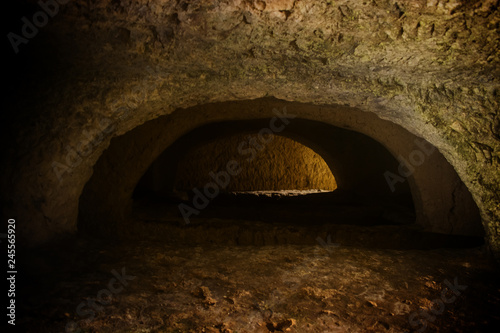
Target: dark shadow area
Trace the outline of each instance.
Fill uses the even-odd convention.
[[[183,219],[179,208],[180,204],[189,204],[193,197],[192,193],[188,202],[175,197],[143,196],[134,203],[134,217],[144,226],[142,233],[153,239],[165,241],[171,244],[198,245],[273,245],[298,244],[317,245],[319,236],[338,244],[368,248],[407,249],[466,248],[482,246],[485,242],[482,237],[451,235],[427,232],[415,224],[414,208],[405,201],[401,203],[381,198],[367,198],[342,190],[337,190],[332,192],[290,191],[268,191],[229,193],[221,194],[210,202],[207,207],[187,220]]]
[[[345,190],[325,191],[315,191],[285,190],[283,191],[256,191],[223,193],[211,200],[207,207],[192,217],[191,222],[195,223],[199,220],[216,218],[226,220],[258,221],[272,223],[287,223],[291,225],[314,226],[325,224],[342,224],[364,226],[389,225],[406,225],[415,223],[414,208],[410,201],[404,200],[400,202],[386,198],[364,197]],[[144,193],[136,200],[135,211],[140,219],[166,221],[182,217],[179,210],[179,204],[189,204],[196,199],[196,193],[185,193],[187,200],[183,200],[178,197],[156,196],[153,192],[148,195]]]

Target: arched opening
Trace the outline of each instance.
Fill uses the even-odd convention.
[[[173,143],[178,148],[168,149],[158,157],[138,183],[134,196],[141,195],[137,192],[152,192],[158,195],[172,195],[190,192],[195,188],[201,189],[215,182],[217,192],[283,191],[288,190],[295,190],[300,191],[313,190],[334,191],[337,187],[334,176],[327,164],[322,157],[311,149],[289,138],[271,133],[264,138],[257,132],[244,133],[229,135],[202,142],[192,142],[192,148],[186,145],[179,147],[182,143]],[[233,176],[228,173],[228,163],[234,164]],[[173,149],[185,151],[181,156],[174,156]],[[189,136],[193,140],[193,133]],[[185,138],[180,141],[190,140]]]
[[[425,248],[478,246],[483,238],[478,211],[470,195],[452,168],[433,146],[398,127],[375,118],[366,123],[367,114],[352,112],[347,116],[333,111],[325,118],[320,107],[277,103],[270,100],[257,101],[277,113],[279,105],[286,114],[286,106],[293,106],[294,116],[276,125],[277,118],[261,114],[245,115],[257,102],[225,103],[197,107],[152,121],[115,140],[97,164],[80,200],[80,230],[109,234],[122,233],[170,242],[244,244],[315,243],[318,235],[335,234],[335,240],[345,245],[392,248]],[[296,191],[311,190],[324,186],[330,170],[339,189],[333,192],[314,193],[298,196]],[[100,189],[117,181],[116,197],[110,197]],[[226,176],[216,176],[223,171],[229,175],[230,169],[239,173],[230,176],[226,186]],[[173,123],[179,127],[177,134],[164,131]],[[256,236],[263,231],[270,235],[266,242]],[[280,143],[275,149],[265,149],[266,133],[269,145]],[[252,156],[259,166],[244,164]],[[189,115],[191,111],[203,121],[198,123]],[[243,115],[243,119],[234,118],[233,110]],[[292,158],[294,163],[286,165],[286,158]],[[287,173],[293,164],[293,178]],[[303,161],[304,152],[312,161]],[[317,161],[323,167],[314,169]]]

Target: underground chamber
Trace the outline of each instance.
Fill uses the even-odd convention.
[[[327,117],[315,106],[264,100],[259,102],[231,103],[198,106],[155,119],[113,140],[97,162],[80,196],[78,234],[54,260],[68,263],[55,283],[43,280],[57,296],[47,301],[53,311],[69,311],[67,319],[55,321],[52,317],[37,321],[48,327],[65,327],[106,332],[144,329],[157,332],[249,332],[366,331],[416,330],[423,327],[451,330],[464,326],[480,330],[494,324],[494,275],[484,276],[488,261],[481,256],[484,234],[477,206],[453,168],[433,145],[398,126],[352,109],[347,118],[341,107],[331,107]],[[462,317],[473,312],[478,320],[451,322],[450,316]],[[477,292],[484,292],[489,299],[485,305]],[[52,250],[48,247],[38,254],[45,258]],[[446,310],[438,311],[441,302]]]
[[[216,332],[490,332],[499,326],[500,185],[498,3],[494,1],[280,1],[42,1],[9,1],[6,24],[8,70],[3,124],[2,203],[5,221],[16,220],[16,329],[25,332]]]

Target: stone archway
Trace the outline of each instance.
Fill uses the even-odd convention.
[[[142,176],[163,151],[184,136],[189,144],[196,144],[198,140],[208,140],[223,131],[224,126],[216,126],[222,121],[239,119],[240,125],[230,124],[237,131],[245,128],[245,122],[252,127],[264,126],[279,109],[290,115],[289,131],[283,131],[294,137],[304,137],[316,147],[337,159],[333,165],[345,164],[346,171],[339,172],[339,181],[345,189],[355,190],[349,186],[359,173],[368,173],[371,168],[368,161],[349,159],[345,154],[338,155],[330,142],[319,134],[320,124],[327,123],[358,131],[377,140],[394,156],[391,163],[385,156],[381,165],[373,165],[375,172],[374,179],[378,174],[379,180],[375,187],[377,195],[390,195],[390,184],[386,184],[385,171],[390,171],[394,174],[402,172],[395,157],[412,160],[417,152],[421,158],[404,180],[408,182],[415,205],[418,223],[428,231],[478,236],[482,232],[478,230],[477,211],[470,195],[453,169],[439,152],[426,142],[416,137],[399,126],[380,119],[372,114],[345,107],[329,107],[285,102],[273,99],[261,99],[252,101],[217,103],[177,111],[171,115],[149,122],[114,140],[94,167],[94,172],[80,199],[80,226],[87,230],[99,230],[111,235],[121,229],[120,225],[127,225],[131,211],[132,194]],[[170,154],[170,158],[178,158],[179,150],[187,149],[190,145],[182,144]],[[203,125],[205,126],[198,135],[188,134]],[[360,146],[372,151],[377,147],[364,143]],[[361,154],[369,157],[368,151],[361,150]],[[328,133],[328,126],[324,131]]]

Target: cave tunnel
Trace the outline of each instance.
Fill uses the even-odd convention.
[[[454,170],[434,146],[400,127],[376,118],[355,110],[345,117],[338,108],[331,107],[330,119],[323,121],[315,120],[324,108],[263,98],[263,100],[215,104],[196,107],[151,121],[115,140],[97,163],[92,176],[82,192],[79,208],[79,230],[111,236],[124,232],[170,242],[188,242],[192,244],[232,244],[236,245],[314,243],[319,235],[327,235],[342,244],[387,248],[426,248],[479,246],[483,243],[484,233],[480,221],[479,211],[470,194]],[[195,127],[195,114],[201,114],[207,119],[218,119],[175,136],[166,129],[170,122]],[[271,115],[291,112],[295,113],[280,123],[278,117],[254,119],[255,109]],[[251,119],[220,121],[220,114],[248,114]],[[367,135],[376,135],[386,146]],[[260,235],[267,232],[265,241]]]
[[[2,132],[1,197],[3,218],[0,245],[7,255],[7,321],[9,332],[153,332],[157,333],[378,332],[495,332],[500,326],[500,218],[499,9],[496,1],[421,0],[417,1],[310,0],[228,1],[101,1],[23,0],[8,4],[4,42],[7,47]]]

